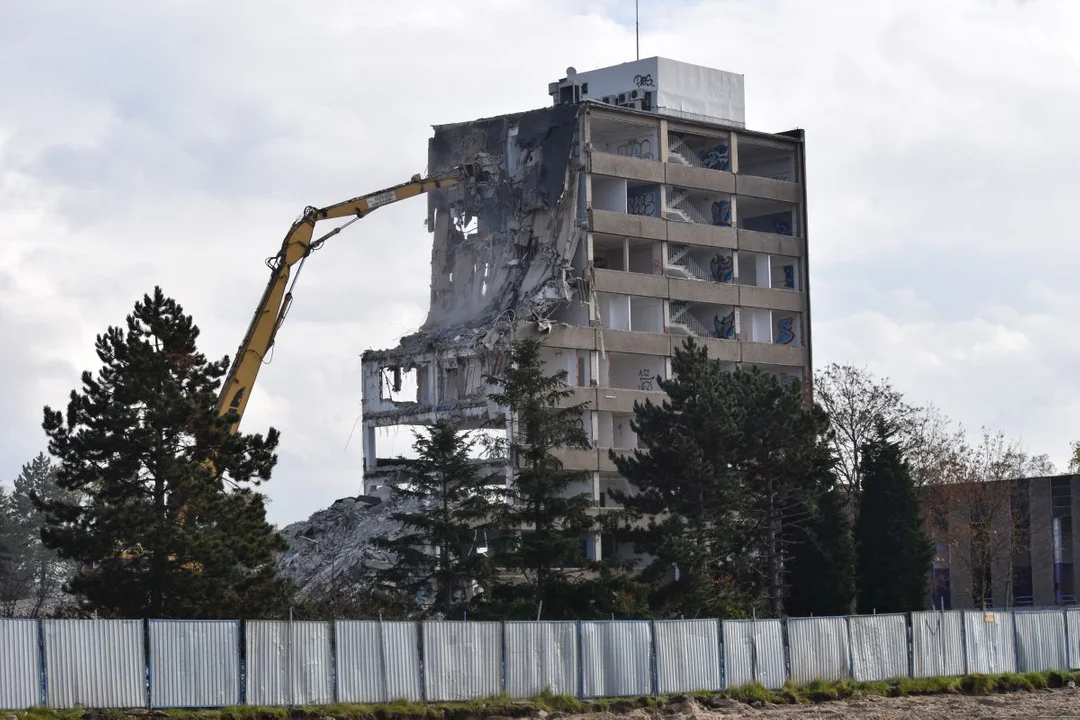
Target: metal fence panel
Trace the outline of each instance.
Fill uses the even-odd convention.
[[[146,665],[142,622],[138,620],[44,620],[43,624],[46,677],[46,704],[53,708],[71,708],[79,705],[98,708],[123,708],[146,707],[145,669]]]
[[[334,702],[334,681],[331,637],[332,625],[328,622],[248,621],[246,625],[246,702],[250,705],[311,705],[328,704]]]
[[[930,611],[911,613],[913,668],[913,676],[917,678],[952,676],[958,676],[966,673],[963,635],[963,620],[961,612],[943,612]]]
[[[531,698],[547,690],[556,695],[578,695],[578,664],[577,625],[573,622],[507,622],[504,627],[506,690],[509,695],[516,698]]]
[[[1037,672],[1066,669],[1068,664],[1064,612],[1057,610],[1050,611],[1014,612],[1017,669],[1021,672]]]
[[[836,681],[850,677],[850,652],[847,622],[845,617],[810,617],[788,619],[788,641],[790,654],[791,680],[798,684],[807,684],[814,680]]]
[[[1013,618],[1011,612],[985,611],[963,611],[966,655],[968,673],[993,674],[1016,671],[1016,660]]]
[[[0,709],[9,710],[19,710],[41,705],[40,649],[38,639],[38,624],[37,620],[19,619],[0,619],[0,693]]]
[[[1067,619],[1068,651],[1068,660],[1070,669],[1080,669],[1080,609],[1071,609],[1066,611]]]
[[[502,624],[497,622],[439,621],[423,623],[423,645],[425,698],[430,701],[453,701],[494,696],[502,692]]]
[[[398,700],[421,701],[423,697],[420,674],[419,636],[417,623],[412,622],[351,621],[334,621],[338,702],[347,703],[372,703]]]
[[[851,616],[849,622],[853,679],[857,681],[885,680],[909,676],[907,629],[905,618],[902,614],[881,614],[883,615]]]
[[[669,620],[655,622],[655,633],[658,693],[665,694],[681,692],[709,691],[722,689],[720,659],[720,629],[718,620]]]
[[[149,626],[150,652],[150,694],[152,708],[210,708],[236,705],[240,703],[240,622],[231,620],[151,620]]]
[[[583,686],[583,697],[606,697],[643,696],[652,694],[652,646],[651,627],[649,621],[622,621],[600,622],[593,621],[581,623],[581,635]]]
[[[724,620],[721,624],[723,640],[723,667],[725,688],[730,689],[756,683],[771,689],[780,689],[786,681],[786,669],[781,621],[774,620]]]

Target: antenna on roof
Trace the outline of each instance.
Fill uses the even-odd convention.
[[[636,59],[640,61],[640,48],[639,25],[639,0],[635,0],[635,35],[636,55]]]

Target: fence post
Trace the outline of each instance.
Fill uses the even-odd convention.
[[[37,637],[39,650],[38,689],[41,707],[47,706],[48,680],[44,621],[40,620],[35,620],[37,631]]]
[[[651,676],[650,681],[653,696],[659,696],[659,679],[658,675],[659,669],[659,661],[656,631],[656,625],[654,620],[649,620],[650,632],[650,653],[651,659],[650,666],[650,672]]]
[[[584,645],[583,626],[582,621],[576,621],[577,643],[578,666],[577,693],[579,698],[584,699],[585,695],[584,690]]]

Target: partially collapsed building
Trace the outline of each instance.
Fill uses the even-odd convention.
[[[745,128],[743,76],[656,57],[567,76],[549,86],[552,107],[437,127],[429,143],[429,172],[438,172],[485,154],[493,163],[490,181],[441,189],[428,197],[427,227],[433,235],[430,309],[425,323],[393,349],[366,352],[363,357],[363,432],[366,493],[399,478],[400,462],[380,450],[381,428],[428,424],[443,415],[454,415],[472,427],[498,427],[506,412],[489,401],[485,377],[499,372],[509,343],[516,337],[540,335],[549,368],[566,371],[573,403],[588,402],[582,420],[594,447],[562,454],[565,467],[588,472],[589,484],[575,491],[591,493],[598,513],[611,506],[610,488],[627,489],[608,457],[608,450],[629,451],[638,445],[629,422],[635,400],[662,398],[656,380],[669,376],[672,351],[691,335],[729,367],[752,363],[784,379],[800,379],[809,392],[811,365],[803,131],[767,134]],[[621,551],[600,538],[583,538],[591,557]]]

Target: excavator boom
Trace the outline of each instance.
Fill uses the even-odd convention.
[[[459,166],[448,172],[423,178],[418,175],[408,182],[322,208],[308,207],[287,233],[277,254],[269,259],[270,277],[227,375],[218,398],[217,407],[219,414],[237,413],[231,429],[235,433],[242,418],[258,373],[274,342],[277,333],[288,312],[292,299],[290,277],[294,275],[293,267],[301,263],[327,240],[352,223],[380,207],[442,188],[473,180],[482,180],[486,175],[485,167],[479,162]],[[351,221],[314,240],[313,236],[316,223],[323,220],[350,217]]]

